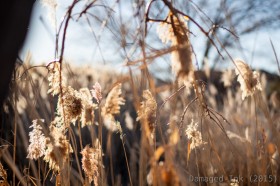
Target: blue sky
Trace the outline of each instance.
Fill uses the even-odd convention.
[[[103,35],[100,36],[99,47],[98,47],[90,29],[86,24],[82,24],[79,22],[72,21],[70,24],[67,36],[66,42],[65,59],[70,62],[76,65],[93,65],[106,63],[107,64],[115,63],[118,67],[122,67],[123,58],[118,54],[116,42],[111,40],[108,31],[107,33],[105,28],[104,30],[97,24],[94,31],[98,36],[99,31]],[[54,59],[55,43],[55,36],[54,27],[52,27],[48,17],[48,9],[42,6],[42,4],[36,1],[33,12],[32,20],[29,29],[28,37],[22,50],[20,56],[24,59],[28,52],[31,52],[34,65],[35,64],[44,64]],[[271,38],[279,58],[280,58],[280,34],[279,30],[264,30],[239,38],[244,50],[241,51],[236,49],[235,50],[231,49],[230,52],[233,58],[241,58],[243,59],[254,68],[261,68],[277,74],[277,66],[271,45],[269,39]],[[199,34],[192,41],[200,62],[202,54],[198,51],[203,51],[202,38]],[[66,3],[61,5],[57,14],[57,20],[60,21],[67,7]],[[124,17],[132,13],[126,10],[127,9],[123,8],[124,11],[120,13]],[[158,64],[150,67],[153,68],[158,68]],[[132,24],[129,20],[125,20],[127,24]],[[164,66],[168,65],[165,63],[160,63]],[[157,25],[153,25],[154,29]]]

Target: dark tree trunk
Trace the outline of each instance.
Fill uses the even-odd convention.
[[[8,92],[9,86],[16,60],[18,55],[18,51],[19,51],[24,41],[28,28],[28,26],[31,15],[34,0],[4,0],[0,2],[0,60],[1,64],[0,71],[0,105],[2,106]]]

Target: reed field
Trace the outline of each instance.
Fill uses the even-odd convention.
[[[142,26],[136,40],[137,57],[126,57],[123,65],[124,71],[117,71],[113,64],[101,65],[74,65],[64,58],[64,50],[68,48],[66,34],[69,24],[78,17],[89,14],[88,10],[97,7],[99,1],[88,1],[78,15],[71,13],[80,1],[74,0],[65,11],[65,16],[61,24],[58,24],[57,45],[54,60],[41,65],[32,64],[32,54],[27,55],[23,62],[16,65],[10,87],[10,91],[1,111],[0,185],[60,185],[64,186],[113,185],[132,185],[137,186],[152,185],[157,186],[202,185],[233,186],[244,185],[280,185],[280,159],[279,155],[280,141],[280,72],[273,74],[252,68],[243,58],[229,54],[226,48],[221,47],[218,39],[211,35],[212,30],[205,29],[202,24],[183,12],[170,1],[162,0],[168,11],[165,18],[160,19],[155,16],[150,17],[155,1],[148,2],[137,18],[142,18]],[[199,69],[192,43],[196,40],[189,37],[194,34],[188,26],[189,21],[193,23],[209,40],[217,55],[224,56],[234,68],[210,69],[207,65]],[[158,78],[155,71],[150,69],[151,64],[164,56],[170,68],[165,76],[170,77],[165,80]],[[155,37],[160,41],[163,48],[150,51],[149,44],[150,40],[145,40],[151,24],[156,25]],[[223,28],[219,28],[231,33],[233,31]],[[49,3],[56,1],[48,1],[50,7],[56,5]],[[279,63],[275,53],[275,63]],[[120,30],[120,35],[126,33]]]

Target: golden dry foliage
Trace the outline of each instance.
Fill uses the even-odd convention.
[[[242,99],[243,101],[246,97],[251,96],[258,90],[261,91],[262,89],[259,78],[259,73],[255,71],[252,71],[248,65],[243,61],[239,59],[235,60],[235,62],[237,67],[235,71],[238,76],[238,78],[237,79],[241,86],[242,95]]]
[[[166,50],[152,50],[141,45],[143,37],[138,37],[143,54],[143,58],[151,63],[167,51],[171,52],[171,67],[176,80],[175,86],[164,83],[168,90],[161,112],[157,112],[156,93],[161,93],[162,81],[155,81],[156,87],[152,88],[153,95],[150,90],[144,90],[140,106],[137,93],[138,85],[138,77],[134,80],[133,73],[129,74],[131,79],[123,78],[117,82],[129,82],[131,86],[126,91],[126,96],[132,100],[132,104],[139,106],[136,120],[141,122],[141,131],[137,127],[133,131],[134,115],[134,109],[129,105],[124,112],[127,129],[122,127],[115,118],[121,111],[121,105],[125,105],[125,100],[122,96],[122,84],[116,84],[108,94],[107,90],[116,79],[114,72],[108,71],[105,78],[104,73],[90,71],[90,67],[80,73],[71,73],[63,75],[62,70],[62,62],[52,62],[48,65],[48,93],[58,98],[56,114],[52,111],[54,101],[48,99],[45,95],[36,109],[32,100],[39,100],[40,93],[46,93],[47,89],[39,92],[33,91],[38,89],[40,83],[34,83],[33,89],[25,89],[19,97],[21,101],[16,106],[20,111],[14,115],[16,119],[25,117],[26,110],[39,111],[33,115],[43,117],[47,120],[52,118],[49,129],[49,134],[42,132],[42,127],[34,120],[31,128],[27,158],[38,160],[41,156],[45,162],[38,162],[38,168],[31,160],[29,165],[19,166],[28,169],[27,173],[20,177],[33,179],[39,182],[48,179],[51,174],[47,173],[47,164],[56,177],[56,185],[62,185],[67,182],[71,185],[105,185],[108,177],[113,185],[125,185],[129,183],[121,182],[129,177],[131,185],[166,185],[174,186],[181,185],[202,184],[206,183],[191,183],[189,176],[194,175],[208,177],[234,175],[246,176],[257,173],[279,175],[279,139],[276,132],[279,127],[278,116],[267,109],[267,105],[259,100],[254,113],[252,112],[253,104],[241,104],[244,99],[262,90],[258,72],[252,71],[243,60],[235,60],[237,79],[241,85],[242,100],[228,88],[226,99],[220,92],[220,88],[213,85],[205,86],[203,78],[199,73],[194,74],[194,67],[192,62],[193,50],[190,41],[190,31],[183,16],[182,12],[176,9],[172,2],[162,1],[170,11],[165,20],[153,20],[159,22],[158,29],[158,35],[163,43],[169,43],[171,47]],[[119,143],[112,144],[115,140],[111,132],[119,131],[125,158],[127,171],[122,171],[124,165],[117,166],[124,161],[123,155],[115,158],[120,153]],[[156,120],[166,122],[170,117],[171,125],[162,125],[161,140],[154,138]],[[226,71],[221,78],[226,88],[233,85],[233,71]],[[216,34],[212,28],[208,31],[203,29],[205,25],[201,25],[189,17],[210,40],[216,48],[215,42],[210,39]],[[95,119],[94,110],[98,108],[99,126],[86,127],[82,130],[74,128],[71,124],[79,123],[82,127],[93,124]],[[69,20],[76,14],[72,10],[79,1],[73,1],[66,15],[64,31],[66,31]],[[0,185],[9,185],[6,172],[0,162]],[[102,155],[102,145],[106,151],[105,164],[110,157],[110,161],[106,166],[106,174],[103,174]],[[279,103],[276,92],[271,97],[272,105],[278,112]],[[188,123],[184,124],[184,115],[187,120],[198,117],[204,130],[199,130],[198,124],[193,120]],[[57,5],[55,0],[42,1],[55,11]],[[206,69],[207,82],[212,82],[213,73]],[[41,108],[47,101],[51,102],[45,113],[41,114]],[[181,83],[185,85],[173,94],[169,91],[169,87],[178,88]],[[192,86],[195,93],[185,96],[181,90],[185,89],[189,93]],[[141,71],[144,78],[148,77],[150,81],[154,81],[152,76],[147,77],[146,69]],[[176,125],[181,111],[183,111],[181,126]],[[75,89],[70,86],[75,82],[75,87],[93,87],[92,91],[87,88]],[[238,185],[237,180],[228,180],[226,184]],[[86,14],[88,10],[95,2],[89,4],[81,14]],[[228,119],[239,125],[224,125]],[[94,143],[83,148],[83,144],[90,140]],[[98,79],[104,86],[101,90],[100,83],[91,84]],[[147,11],[145,24],[151,20]],[[123,32],[123,37],[130,36],[130,32]],[[132,55],[127,58],[143,61]],[[75,149],[75,159],[69,159]],[[109,78],[108,83],[103,83],[101,79]],[[104,132],[103,123],[110,132]],[[63,59],[63,48],[61,52],[57,51]],[[209,145],[205,145],[204,139],[208,140]],[[256,127],[250,124],[256,120]],[[218,29],[218,25],[213,25],[213,29]],[[17,152],[15,143],[13,152]],[[237,155],[233,149],[239,150]],[[42,76],[36,76],[36,81]],[[185,131],[185,137],[180,135]],[[76,142],[79,136],[80,144]],[[15,136],[22,136],[17,134],[15,129]],[[127,141],[123,139],[127,134]],[[80,152],[82,157],[76,156]],[[124,27],[124,31],[130,31]],[[126,148],[129,153],[127,157]],[[174,105],[169,103],[173,101]]]
[[[51,93],[53,96],[58,94],[57,115],[51,123],[49,128],[50,130],[50,138],[43,138],[40,126],[37,126],[37,123],[33,123],[34,130],[30,133],[29,157],[34,159],[38,159],[39,157],[44,156],[44,160],[49,164],[49,168],[59,173],[63,168],[67,164],[65,163],[69,160],[69,156],[73,151],[68,139],[66,137],[67,130],[71,123],[75,124],[79,120],[81,123],[82,127],[92,124],[94,121],[94,109],[98,108],[98,106],[92,102],[92,96],[88,88],[83,88],[78,91],[73,89],[71,86],[66,86],[64,82],[65,78],[62,74],[59,62],[55,62],[48,65],[49,73],[48,79],[49,83],[49,89],[48,93]],[[41,143],[41,146],[36,143]]]
[[[165,44],[167,41],[171,41],[171,46],[176,48],[171,54],[172,70],[175,75],[179,78],[179,80],[185,81],[189,81],[189,82],[193,81],[193,74],[192,55],[192,51],[189,39],[188,29],[186,24],[185,24],[183,20],[179,19],[177,15],[175,15],[170,12],[167,21],[165,22],[160,23],[158,29],[158,35]]]
[[[117,84],[109,93],[106,99],[105,105],[102,108],[102,114],[101,112],[104,122],[104,123],[108,130],[115,131],[117,131],[117,128],[116,128],[114,116],[120,113],[120,105],[124,105],[125,104],[125,100],[121,97],[122,92],[121,89],[121,84]]]
[[[141,120],[143,123],[143,127],[146,134],[149,140],[152,136],[153,139],[153,134],[155,126],[156,117],[157,109],[157,103],[152,94],[149,90],[144,90],[142,95],[144,99],[141,103],[140,110],[139,108],[138,114],[137,121]]]
[[[101,153],[101,148],[100,144],[98,140],[96,140],[94,149],[88,146],[88,145],[81,151],[82,157],[82,168],[84,171],[86,176],[89,180],[89,182],[90,184],[93,180],[95,186],[99,185],[98,182],[98,178],[100,175],[99,170],[101,166],[101,158],[102,151]]]

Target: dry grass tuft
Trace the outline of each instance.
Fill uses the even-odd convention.
[[[148,139],[153,138],[155,126],[156,117],[157,109],[157,103],[152,94],[149,90],[145,90],[144,92],[143,90],[143,95],[142,95],[144,99],[141,103],[141,104],[140,108],[138,112],[138,116],[136,120],[142,120],[143,124],[143,129],[144,129],[146,134],[147,134]]]
[[[98,139],[95,143],[95,147],[89,147],[88,145],[81,151],[82,157],[82,167],[88,179],[89,184],[93,181],[95,186],[99,185],[98,179],[99,181],[100,177],[100,168],[103,166],[100,164],[101,160],[101,147],[99,142]]]
[[[247,64],[243,61],[238,59],[239,60],[235,60],[236,68],[235,72],[238,77],[237,79],[241,86],[242,95],[242,99],[243,101],[246,97],[251,96],[258,90],[261,91],[262,89],[259,78],[259,73],[255,71],[252,71]]]
[[[117,131],[117,126],[116,128],[114,116],[120,113],[120,106],[125,104],[125,100],[121,97],[122,92],[121,91],[121,84],[118,84],[110,91],[106,99],[106,101],[104,107],[102,107],[102,114],[104,121],[105,126],[110,130],[113,131]]]

